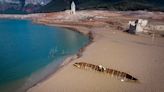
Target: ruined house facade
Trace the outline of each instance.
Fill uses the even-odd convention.
[[[128,22],[129,27],[128,31],[131,33],[137,34],[136,33],[144,32],[144,28],[147,26],[148,22],[148,20],[139,19],[135,21],[129,21],[129,24]]]

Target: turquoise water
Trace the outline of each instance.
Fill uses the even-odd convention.
[[[65,29],[35,24],[28,20],[17,20],[5,19],[1,19],[0,22],[0,92],[20,92],[24,90],[42,79],[54,71],[65,58],[76,53],[82,47],[89,42],[88,37],[80,34],[80,33],[75,32]]]

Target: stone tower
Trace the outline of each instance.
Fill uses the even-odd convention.
[[[72,1],[71,6],[71,14],[75,14],[76,12],[76,7],[74,1]]]

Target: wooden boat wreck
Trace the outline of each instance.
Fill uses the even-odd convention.
[[[113,78],[114,76],[119,79],[123,82],[124,81],[134,81],[134,82],[138,81],[138,79],[133,77],[130,75],[124,72],[122,72],[112,69],[106,68],[101,65],[96,65],[83,62],[77,62],[79,63],[74,63],[73,65],[78,68],[90,70],[93,70],[104,73],[111,75]]]

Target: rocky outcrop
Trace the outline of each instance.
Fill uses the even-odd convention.
[[[52,0],[0,0],[0,13],[7,14],[13,14],[13,13],[17,14],[28,13],[39,12],[39,9],[43,6],[50,2]]]

